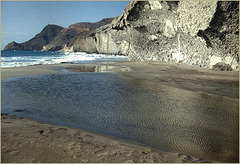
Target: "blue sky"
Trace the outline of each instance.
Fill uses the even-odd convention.
[[[59,25],[63,27],[67,27],[72,24],[80,22],[96,22],[104,18],[119,16],[123,13],[122,12],[129,2],[130,1],[1,1],[1,50],[10,42],[15,41],[19,43],[25,42],[33,37],[38,33],[48,24],[54,24]]]

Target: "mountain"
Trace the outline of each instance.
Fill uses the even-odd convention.
[[[4,50],[42,50],[42,47],[47,44],[48,44],[58,35],[59,35],[64,28],[60,26],[49,24],[38,34],[33,38],[26,42],[19,44],[15,42],[12,42],[5,47]]]
[[[42,50],[47,51],[53,51],[66,50],[65,48],[71,44],[73,38],[79,35],[85,31],[93,30],[103,25],[111,23],[111,22],[113,18],[106,18],[94,23],[85,22],[73,24],[71,25],[67,28],[63,29],[61,33],[54,38],[51,42],[44,46]],[[71,49],[70,47],[67,49]]]
[[[14,41],[10,43],[6,46],[5,46],[4,50],[18,50],[22,49],[21,45],[17,43]]]
[[[48,51],[50,50],[79,51],[111,54],[126,55],[130,61],[138,61],[149,62],[153,61],[174,62],[181,62],[189,65],[220,70],[239,70],[239,1],[193,1],[190,3],[186,1],[131,1],[120,16],[113,19],[104,19],[95,23],[78,23],[61,30],[56,30],[56,34],[49,29],[49,35],[53,37],[46,39],[40,34],[40,38],[36,37],[29,41],[21,44],[14,42],[7,45],[5,49],[42,50]],[[39,45],[34,43],[35,40],[43,40]]]
[[[82,32],[90,30],[93,30],[103,25],[111,23],[111,22],[113,18],[105,18],[98,22],[94,23],[84,22],[71,25],[67,28],[64,28],[60,26],[56,25],[48,25],[38,34],[33,38],[26,42],[22,43],[11,42],[3,49],[6,50],[32,50],[51,51],[55,51],[62,50],[74,37]]]

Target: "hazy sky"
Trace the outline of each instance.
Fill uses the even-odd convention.
[[[1,1],[1,50],[10,42],[15,41],[19,43],[25,42],[33,37],[38,33],[48,24],[54,24],[59,25],[63,27],[67,27],[73,23],[84,22],[96,22],[102,19],[111,17],[120,16],[122,12],[129,2],[130,1]]]

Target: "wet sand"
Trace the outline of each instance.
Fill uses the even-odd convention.
[[[60,71],[50,69],[54,66],[50,65],[37,65],[35,66],[18,67],[5,68],[1,68],[1,79],[10,78],[8,77],[23,76],[39,74],[57,73]]]
[[[165,152],[153,149],[146,146],[135,143],[122,140],[108,136],[88,132],[78,129],[58,126],[45,123],[26,118],[19,118],[12,116],[2,115],[1,121],[2,123],[2,144],[1,148],[2,152],[2,162],[125,162],[174,162],[214,162],[175,152]],[[200,68],[192,67],[182,64],[160,63],[142,63],[120,62],[114,63],[99,63],[91,65],[84,65],[93,70],[90,71],[101,71],[91,68],[96,65],[120,66],[112,70],[123,75],[139,80],[144,80],[162,83],[169,86],[181,88],[194,91],[220,95],[238,99],[239,85],[239,76],[238,72],[226,72],[216,71]],[[1,69],[1,77],[4,78],[28,75],[54,73],[68,71],[78,72],[82,69],[80,65],[63,64],[61,65],[41,66],[43,65],[15,68]]]
[[[235,71],[220,71],[212,70],[204,68],[195,67],[180,63],[179,64],[173,63],[163,63],[159,62],[145,63],[136,63],[128,62],[123,65],[131,67],[132,71],[130,72],[120,72],[124,75],[138,80],[145,80],[163,84],[171,87],[175,87],[192,91],[197,92],[202,92],[206,93],[213,94],[235,98],[239,99],[239,72]],[[119,66],[122,63],[118,63]]]
[[[5,68],[1,69],[1,79],[17,76],[21,76],[39,74],[43,74],[63,72],[69,71],[72,72],[116,72],[129,77],[133,78],[137,80],[145,80],[159,83],[170,86],[193,91],[219,95],[234,98],[239,98],[239,72],[235,71],[218,71],[202,68],[190,66],[180,63],[179,64],[173,63],[153,62],[149,63],[137,62],[100,62],[102,63],[86,64],[71,64],[49,65],[42,65],[22,67],[9,68]]]
[[[39,162],[49,163],[62,162],[66,163],[69,162],[73,163],[74,162],[82,163],[88,162],[92,163],[113,162],[125,163],[132,162],[145,162],[149,163],[158,162],[169,162],[173,163],[182,162],[209,162],[206,160],[197,158],[182,154],[181,153],[165,152],[157,150],[135,143],[126,141],[108,136],[88,132],[81,130],[49,124],[25,118],[19,118],[11,116],[2,115],[1,123],[2,125],[2,144],[1,149],[2,153],[1,162],[25,162],[23,163],[32,162],[41,163]]]

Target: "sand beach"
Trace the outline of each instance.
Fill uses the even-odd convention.
[[[137,162],[151,163],[155,162],[160,163],[203,162],[217,162],[210,160],[196,157],[178,152],[168,152],[157,150],[147,146],[137,143],[120,139],[113,137],[72,128],[55,125],[27,118],[21,118],[14,116],[9,116],[3,113],[1,114],[1,162],[5,163],[9,162],[13,163],[18,162],[42,162],[46,163],[51,162],[75,162],[79,163],[83,162],[98,163],[106,162],[129,163]],[[239,95],[239,73],[234,71],[230,72],[216,71],[207,69],[188,66],[180,63],[178,64],[154,62],[149,63],[131,62],[108,62],[84,65],[72,64],[50,65],[43,65],[9,68],[1,68],[1,78],[4,79],[12,77],[42,74],[58,73],[64,71],[80,72],[85,68],[92,68],[97,65],[99,68],[109,66],[116,66],[110,71],[138,80],[156,82],[169,86],[192,91],[218,95],[231,98],[238,101]]]

